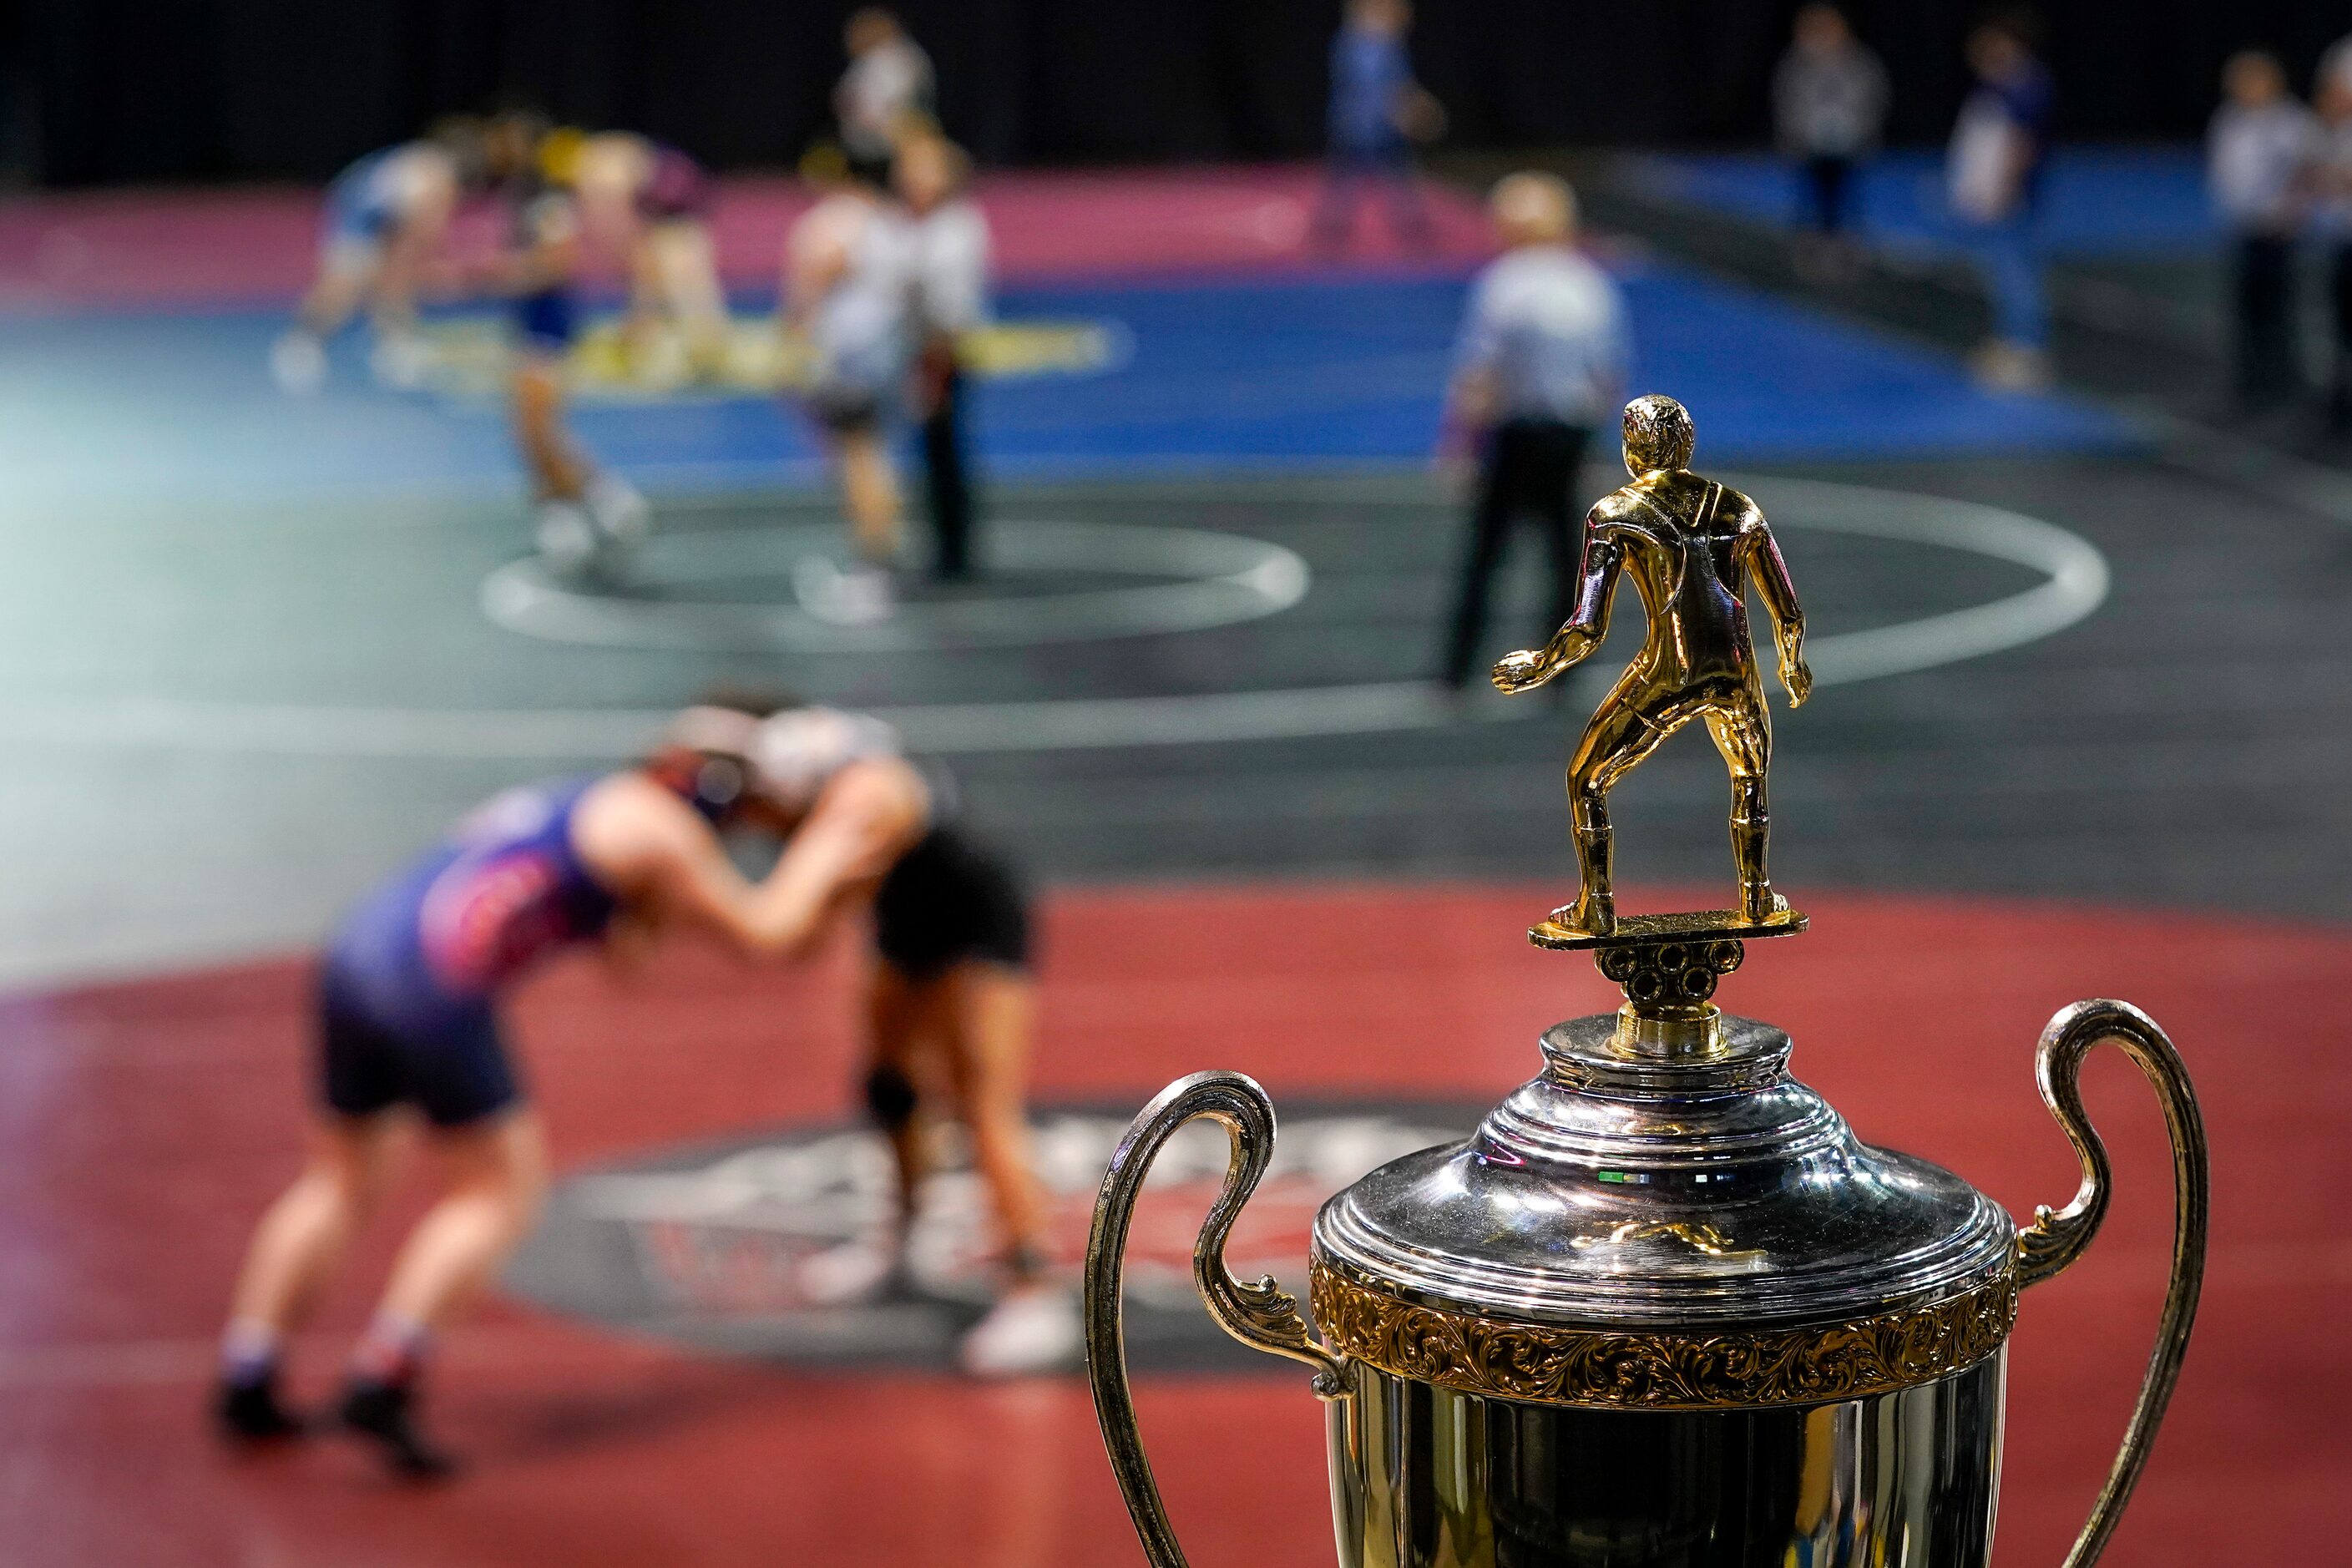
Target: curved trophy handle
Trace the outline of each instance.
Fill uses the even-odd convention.
[[[2137,1065],[2155,1089],[2166,1117],[2174,1156],[2176,1221],[2170,1280],[2151,1358],[2121,1449],[2063,1568],[2088,1568],[2099,1559],[2143,1469],[2180,1369],[2200,1293],[2208,1231],[2208,1150],[2201,1117],[2186,1068],[2173,1044],[2147,1015],[2120,1000],[2078,1002],[2053,1016],[2037,1048],[2036,1069],[2040,1092],[2078,1154],[2084,1177],[2074,1199],[2059,1211],[2042,1205],[2017,1237],[2018,1279],[2026,1288],[2053,1277],[2070,1266],[2088,1246],[2105,1218],[2112,1176],[2107,1152],[2086,1114],[2080,1090],[2081,1064],[2094,1046],[2112,1039]]]
[[[1223,1189],[1204,1221],[1194,1252],[1195,1285],[1217,1323],[1243,1343],[1315,1366],[1314,1390],[1323,1399],[1341,1397],[1342,1362],[1315,1339],[1292,1298],[1269,1275],[1251,1283],[1234,1279],[1224,1263],[1224,1248],[1232,1226],[1267,1168],[1275,1142],[1275,1109],[1260,1085],[1239,1072],[1214,1071],[1193,1074],[1169,1086],[1139,1112],[1113,1153],[1097,1198],[1085,1268],[1085,1327],[1089,1381],[1110,1460],[1145,1552],[1153,1568],[1186,1568],[1141,1444],[1126,1368],[1121,1308],[1124,1255],[1137,1198],[1154,1157],[1178,1128],[1204,1116],[1225,1126],[1233,1151]]]

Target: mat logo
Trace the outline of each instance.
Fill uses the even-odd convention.
[[[717,363],[698,368],[688,362],[683,344],[668,335],[638,344],[623,335],[621,316],[606,314],[591,319],[569,354],[567,385],[573,397],[584,403],[640,404],[771,396],[806,385],[814,365],[805,345],[783,333],[772,317],[735,317]],[[969,373],[989,381],[1086,375],[1116,369],[1130,356],[1132,339],[1126,326],[1116,321],[1012,320],[993,322],[964,335],[961,352]],[[503,396],[512,364],[511,335],[503,317],[467,313],[438,318],[424,325],[415,363],[404,363],[398,381],[455,399],[478,400]]]
[[[558,1188],[546,1223],[509,1276],[509,1288],[548,1307],[717,1350],[827,1364],[945,1364],[957,1334],[982,1311],[995,1283],[993,1227],[986,1194],[955,1131],[941,1129],[903,1272],[891,1276],[877,1243],[892,1221],[896,1185],[887,1146],[864,1128],[798,1129],[577,1176]],[[1476,1119],[1468,1108],[1386,1103],[1286,1106],[1274,1163],[1234,1231],[1228,1262],[1244,1279],[1270,1272],[1300,1289],[1313,1215],[1332,1194],[1388,1159],[1463,1136]],[[1135,1218],[1129,1258],[1129,1352],[1139,1367],[1250,1366],[1197,1306],[1191,1279],[1192,1243],[1226,1171],[1227,1140],[1220,1128],[1200,1123],[1181,1132],[1161,1153]],[[1075,1281],[1101,1174],[1129,1116],[1092,1108],[1049,1108],[1035,1113],[1036,1164],[1048,1194],[1054,1263]]]

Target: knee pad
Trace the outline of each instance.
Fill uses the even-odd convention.
[[[905,1073],[894,1065],[885,1064],[873,1068],[864,1082],[864,1096],[869,1111],[884,1130],[895,1132],[911,1122],[919,1101],[914,1086]]]

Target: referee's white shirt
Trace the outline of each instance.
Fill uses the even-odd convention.
[[[2300,104],[2285,100],[2254,108],[2225,103],[2214,116],[2208,135],[2209,182],[2213,200],[2224,216],[2242,231],[2283,235],[2294,230],[2300,214],[2299,177],[2321,152],[2321,136],[2317,119]]]
[[[943,204],[927,215],[908,221],[908,250],[913,315],[920,332],[952,336],[975,330],[989,320],[991,236],[986,219],[975,204],[960,198]]]
[[[1625,376],[1628,350],[1622,298],[1615,283],[1601,268],[1570,246],[1557,244],[1517,247],[1490,264],[1475,281],[1455,354],[1455,374],[1475,371],[1486,375],[1494,394],[1496,420],[1553,419],[1581,427],[1601,423],[1615,411],[1610,406]]]

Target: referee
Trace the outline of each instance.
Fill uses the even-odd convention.
[[[990,231],[977,204],[963,195],[969,166],[962,152],[938,135],[920,135],[902,141],[893,168],[893,181],[906,211],[912,325],[916,339],[915,387],[926,471],[928,509],[936,541],[932,572],[940,582],[961,581],[972,576],[973,497],[964,410],[965,386],[962,339],[988,322],[990,279]]]
[[[1491,582],[1517,518],[1529,513],[1541,522],[1550,556],[1555,593],[1545,631],[1569,618],[1576,598],[1580,544],[1574,495],[1577,474],[1593,426],[1619,403],[1627,368],[1624,314],[1617,286],[1574,246],[1575,202],[1569,185],[1552,175],[1519,172],[1495,186],[1489,207],[1505,252],[1475,279],[1456,353],[1445,422],[1444,447],[1481,455],[1475,508],[1440,679],[1451,689],[1464,689],[1477,660]]]

